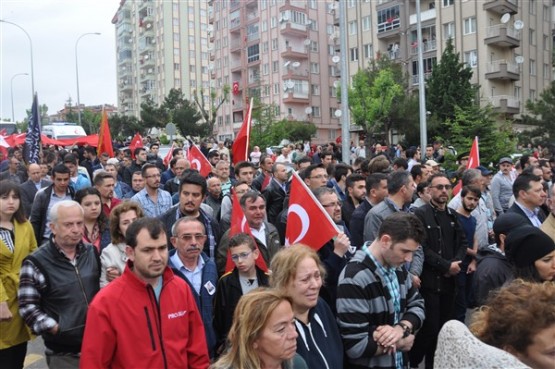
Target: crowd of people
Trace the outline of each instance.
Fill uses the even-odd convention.
[[[291,368],[388,368],[481,367],[480,360],[459,363],[449,350],[472,355],[476,341],[508,363],[542,369],[555,367],[554,280],[555,276],[555,156],[523,155],[515,162],[509,156],[496,162],[497,172],[485,166],[467,169],[468,153],[457,156],[458,172],[444,172],[445,155],[441,143],[435,142],[421,152],[419,147],[353,146],[349,163],[343,163],[338,145],[288,145],[275,154],[255,147],[248,160],[231,165],[231,152],[223,143],[199,146],[213,170],[205,177],[193,168],[182,148],[174,148],[167,163],[159,156],[159,142],[132,149],[117,149],[114,158],[91,147],[41,151],[41,163],[25,164],[21,148],[10,148],[8,157],[0,163],[0,295],[0,361],[5,368],[22,368],[29,340],[39,334],[44,340],[46,361],[50,368]],[[285,245],[292,171],[298,175],[340,231],[324,245]],[[231,232],[232,225],[243,220],[253,234]],[[234,202],[243,210],[244,220],[232,218]],[[453,349],[448,343],[469,340]],[[527,324],[541,315],[540,324]]]

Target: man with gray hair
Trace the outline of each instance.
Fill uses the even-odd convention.
[[[21,269],[18,295],[19,303],[19,312],[34,334],[42,335],[46,349],[46,360],[49,368],[79,368],[79,357],[84,332],[85,320],[89,304],[99,290],[100,267],[98,256],[93,246],[82,242],[84,227],[84,212],[81,206],[73,200],[62,200],[53,205],[49,212],[51,236],[42,246],[24,260]]]

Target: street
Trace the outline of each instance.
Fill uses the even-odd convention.
[[[43,369],[47,368],[47,366],[44,354],[45,349],[43,341],[41,337],[38,337],[28,343],[27,355],[26,356],[24,366],[25,369]]]

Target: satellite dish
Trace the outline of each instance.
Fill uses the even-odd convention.
[[[519,55],[520,56],[516,56],[515,60],[517,64],[522,64],[524,61],[524,57]]]
[[[283,86],[284,91],[287,91],[288,89],[288,88],[285,83]]]
[[[149,55],[145,55],[144,58],[145,59],[149,59]]]
[[[304,45],[309,46],[311,44],[311,40],[309,39],[305,39],[304,44]]]
[[[524,22],[521,20],[516,20],[514,23],[514,27],[516,30],[520,30],[524,28]]]
[[[292,81],[290,80],[286,82],[286,86],[290,89],[293,89],[295,85],[296,84]]]
[[[336,55],[332,57],[332,61],[335,63],[339,63],[340,59],[340,56]]]
[[[501,20],[500,18],[501,23],[505,24],[508,23],[511,17],[510,13],[505,13],[501,18]]]
[[[296,68],[300,67],[301,63],[297,61],[293,62],[291,66],[294,68]]]
[[[336,116],[334,117],[340,118],[342,115],[342,111],[339,109],[337,109],[334,114]]]
[[[338,81],[333,81],[333,87],[338,88],[339,88],[339,85],[342,84]]]
[[[312,113],[312,109],[311,107],[307,107],[306,109],[305,107],[305,112],[306,114],[310,114]]]
[[[284,64],[284,67],[286,68],[292,63],[290,61],[286,61]]]

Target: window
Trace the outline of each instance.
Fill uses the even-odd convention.
[[[532,45],[536,45],[536,37],[535,30],[531,28],[529,28],[529,44]]]
[[[514,94],[515,98],[520,99],[521,91],[521,87],[517,86],[515,86],[514,89]]]
[[[269,48],[267,40],[266,42],[263,42],[262,45],[262,51],[263,53],[267,53]]]
[[[448,22],[450,23],[445,23],[443,26],[443,31],[446,39],[453,38],[455,37],[455,23],[453,22]]]
[[[269,73],[269,65],[270,64],[266,63],[262,65],[262,74],[264,75],[268,75]]]
[[[355,19],[355,21],[350,21],[348,25],[349,33],[349,35],[356,35],[357,33],[358,23]]]
[[[452,6],[454,4],[454,0],[442,0],[442,6],[445,7]]]
[[[464,21],[464,34],[466,35],[471,34],[476,32],[476,28],[477,26],[475,17],[469,17],[471,18],[466,18]]]
[[[378,11],[377,18],[378,25],[377,28],[378,33],[389,31],[400,27],[400,8],[398,5],[393,7],[385,9]]]
[[[273,86],[273,93],[275,94],[279,94],[279,92],[280,88],[279,83],[274,83]]]
[[[334,32],[334,25],[328,24],[327,23],[326,29],[327,35],[332,35]]]
[[[247,49],[247,62],[249,63],[260,60],[259,59],[260,53],[259,48],[259,44],[254,44],[256,45],[249,46]]]
[[[536,14],[536,0],[529,0],[529,13],[532,15]]]
[[[309,23],[309,28],[314,31],[318,31],[318,28],[317,21],[313,19],[314,20],[310,20],[308,21]]]
[[[370,16],[366,16],[362,18],[362,30],[365,31],[369,31],[371,28],[371,20]]]
[[[266,20],[265,20],[263,21],[262,22],[262,27],[261,25],[262,32],[266,32],[268,29],[268,25]]]
[[[532,89],[530,89],[529,99],[533,101],[536,100],[536,90]]]
[[[180,69],[180,64],[178,63],[174,63],[174,71],[179,71]]]
[[[548,79],[549,79],[550,72],[549,72],[551,68],[550,69],[549,64],[544,64],[543,67],[543,78],[547,80]]]
[[[271,49],[273,50],[277,50],[278,46],[278,39],[276,38],[274,38],[270,41],[272,42]]]
[[[310,65],[310,69],[311,73],[316,74],[320,73],[319,67],[319,63],[313,62],[311,62]]]
[[[271,28],[276,28],[277,26],[277,17],[274,16],[272,17],[271,18],[270,24]]]
[[[335,55],[335,46],[333,45],[328,45],[328,55],[332,56]]]
[[[313,9],[317,9],[317,0],[309,0],[309,8]]]
[[[348,0],[348,8],[352,8],[355,7],[356,2],[354,1],[356,0]]]
[[[313,52],[318,52],[318,42],[315,41],[311,41],[310,47],[310,51]]]
[[[311,94],[317,96],[321,95],[320,94],[320,90],[319,85],[315,84],[312,84],[311,87]]]
[[[544,50],[548,50],[549,48],[549,40],[550,42],[549,36],[545,35],[543,35],[543,48]]]
[[[279,69],[279,62],[277,61],[273,61],[272,64],[272,73],[277,73]]]
[[[321,117],[320,107],[318,106],[312,106],[312,115],[315,117]]]
[[[549,7],[545,5],[543,7],[543,20],[547,22],[549,21]]]
[[[478,61],[478,57],[477,50],[470,50],[472,51],[465,52],[464,55],[464,63],[468,66],[472,68],[473,68],[477,67]]]
[[[353,47],[355,48],[350,48],[350,60],[353,61],[358,61],[358,47]]]
[[[373,57],[373,48],[372,44],[365,44],[364,46],[363,44],[363,48],[364,58],[367,59],[372,59]]]
[[[529,62],[529,71],[530,75],[536,76],[536,61],[532,59],[530,59]]]

